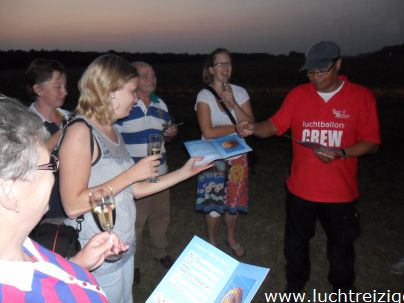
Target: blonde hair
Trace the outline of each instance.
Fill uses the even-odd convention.
[[[110,93],[120,89],[130,80],[138,76],[136,69],[125,59],[119,56],[111,54],[107,54],[96,58],[86,69],[79,82],[80,97],[76,108],[76,112],[90,118],[94,117],[99,124],[104,125],[111,123],[113,120],[114,110],[110,98]]]
[[[228,55],[231,61],[231,55],[229,51],[227,49],[223,48],[218,48],[209,54],[205,62],[202,75],[203,83],[207,85],[212,84],[213,80],[213,75],[210,73],[209,68],[214,66],[215,60],[217,55],[223,53]]]

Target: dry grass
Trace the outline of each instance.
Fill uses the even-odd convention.
[[[404,209],[402,205],[404,201],[403,182],[404,167],[401,155],[402,144],[399,140],[404,130],[404,125],[401,121],[404,114],[404,104],[396,99],[382,99],[379,103],[383,137],[383,144],[377,155],[362,158],[360,162],[360,173],[361,201],[359,205],[363,234],[356,244],[357,254],[357,288],[361,291],[384,290],[403,291],[404,276],[398,276],[389,272],[389,265],[404,254]],[[273,138],[266,140],[253,138],[248,141],[254,149],[258,158],[257,173],[250,178],[250,214],[240,216],[238,227],[239,239],[247,249],[247,255],[239,261],[272,268],[270,272],[255,298],[254,302],[264,302],[264,292],[273,292],[282,291],[285,287],[283,246],[284,224],[285,217],[284,206],[284,182],[289,170],[290,152],[290,142],[282,138]],[[195,180],[191,179],[172,188],[172,218],[169,232],[170,244],[170,251],[173,256],[178,256],[194,235],[206,238],[203,215],[194,212],[195,192]],[[199,130],[195,120],[192,96],[185,96],[179,101],[176,94],[167,94],[166,99],[177,120],[186,121],[176,141],[170,144],[168,149],[171,168],[179,167],[188,157],[181,142],[199,137]],[[307,292],[314,288],[320,291],[330,291],[330,286],[327,281],[328,265],[325,248],[326,240],[322,230],[319,226],[311,245],[312,270],[310,280],[306,286]],[[165,274],[158,262],[149,257],[144,260],[142,271],[142,283],[134,288],[135,302],[144,302]],[[269,101],[267,91],[260,94],[251,94],[258,121],[268,116],[279,107],[281,95]],[[219,248],[230,254],[230,250],[226,247],[224,237],[224,227],[220,229]]]

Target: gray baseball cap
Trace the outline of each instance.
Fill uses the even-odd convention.
[[[306,56],[305,63],[300,70],[317,69],[321,69],[326,67],[334,60],[340,58],[340,50],[339,46],[335,43],[330,41],[322,41],[312,46]]]

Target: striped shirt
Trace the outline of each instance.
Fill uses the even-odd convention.
[[[154,98],[147,107],[140,98],[137,103],[126,118],[117,121],[117,128],[121,133],[125,143],[126,147],[135,163],[148,155],[147,143],[149,134],[162,134],[162,124],[167,123],[170,119],[167,106],[161,98]],[[168,169],[166,161],[166,150],[165,150],[164,141],[161,151],[162,157],[161,164],[159,167],[159,171],[160,175],[167,173]]]
[[[28,238],[24,242],[24,252],[28,255],[33,258],[34,262],[24,262],[0,260],[0,302],[5,303],[13,303],[26,302],[34,303],[38,302],[67,303],[71,303],[81,302],[85,303],[102,302],[108,302],[107,298],[98,285],[94,277],[88,272],[75,263],[67,261],[61,256],[50,251]]]

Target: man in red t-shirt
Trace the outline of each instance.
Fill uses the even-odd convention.
[[[330,263],[329,280],[335,290],[349,291],[354,289],[355,275],[355,253],[353,244],[360,234],[359,218],[355,205],[358,200],[357,160],[359,156],[376,152],[380,141],[380,135],[376,101],[371,92],[365,87],[349,82],[347,78],[338,74],[342,63],[339,46],[329,41],[324,41],[314,45],[307,54],[304,66],[300,69],[306,71],[310,83],[298,86],[289,92],[279,110],[266,121],[255,123],[242,122],[236,128],[241,136],[254,135],[265,138],[274,135],[282,135],[290,129],[291,134],[293,155],[290,175],[287,180],[285,245],[287,292],[300,292],[310,276],[309,243],[315,232],[316,221],[319,220],[327,236],[327,255]]]

